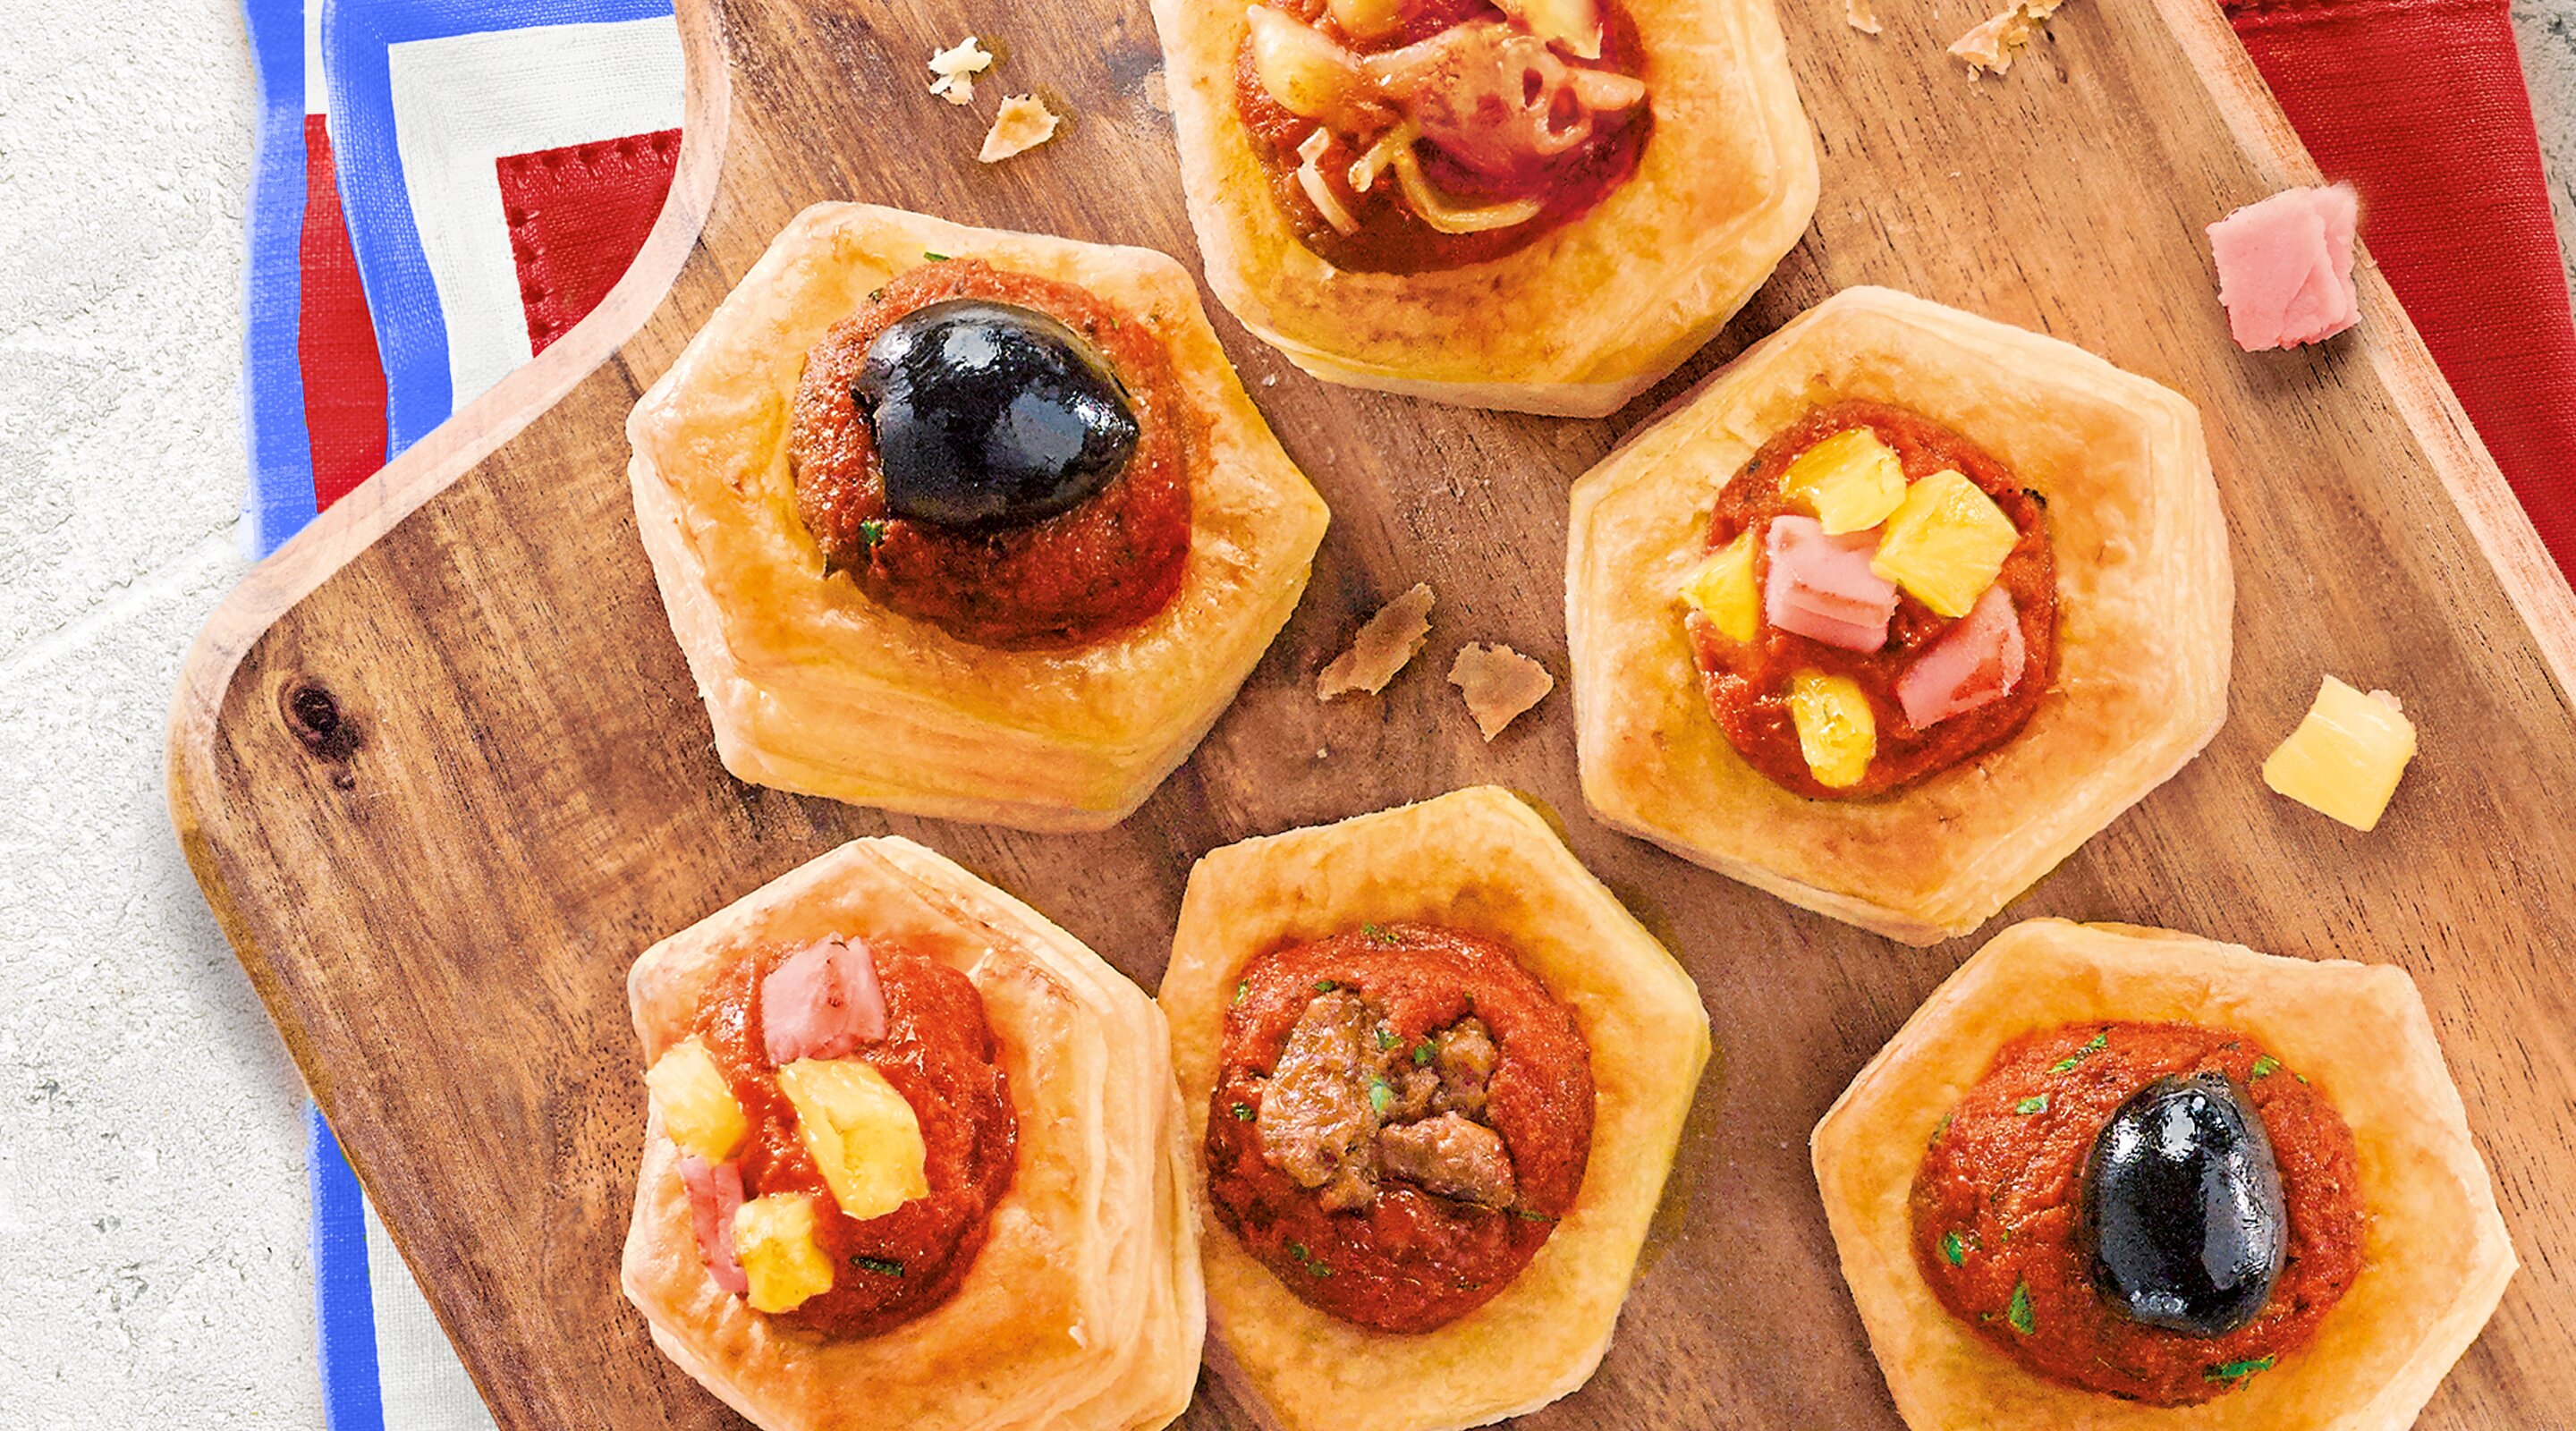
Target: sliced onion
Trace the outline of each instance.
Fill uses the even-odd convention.
[[[1247,10],[1255,74],[1264,90],[1289,110],[1307,119],[1325,119],[1341,111],[1358,81],[1358,71],[1350,54],[1323,34],[1268,5],[1254,4]]]
[[[1613,71],[1573,67],[1569,71],[1570,85],[1575,96],[1584,109],[1593,113],[1615,113],[1633,107],[1645,98],[1648,89],[1643,80]]]
[[[1301,143],[1297,151],[1302,161],[1296,175],[1300,186],[1329,224],[1346,236],[1358,232],[1359,222],[1333,192],[1319,168],[1320,157],[1330,146],[1331,134],[1319,126]]]
[[[1377,39],[1393,33],[1402,26],[1402,0],[1327,0],[1327,9],[1336,24],[1349,36],[1362,41]]]
[[[1399,150],[1407,148],[1419,137],[1419,130],[1407,121],[1386,132],[1350,166],[1346,178],[1351,188],[1357,193],[1366,193],[1374,187]]]
[[[1424,223],[1438,232],[1453,234],[1475,233],[1511,227],[1534,219],[1542,212],[1542,204],[1530,198],[1477,207],[1459,207],[1438,191],[1421,171],[1418,159],[1409,145],[1396,150],[1391,160],[1408,202]]]

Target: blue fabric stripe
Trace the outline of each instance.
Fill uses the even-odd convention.
[[[389,47],[414,40],[550,25],[665,17],[672,13],[671,0],[331,0],[324,10],[322,47],[331,105],[336,170],[360,275],[379,340],[389,395],[388,460],[428,434],[451,414],[453,405],[446,326],[436,286],[425,259],[398,150],[389,75]]]
[[[329,1431],[384,1431],[362,1191],[335,1138],[319,1111],[308,1106],[308,1155],[313,1212],[312,1240],[321,1376]]]
[[[316,495],[298,352],[300,313],[300,240],[307,201],[303,0],[245,0],[245,15],[259,78],[262,106],[248,216],[247,327],[242,398],[251,460],[244,509],[247,544],[254,555],[265,556],[315,517]]]

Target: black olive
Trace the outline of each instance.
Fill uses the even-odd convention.
[[[853,395],[875,434],[889,516],[954,528],[985,529],[1032,524],[1079,506],[1122,471],[1139,440],[1139,428],[1129,396],[1102,356],[1069,327],[1044,313],[986,299],[960,298],[929,304],[896,320],[870,344]]]
[[[2262,1122],[2243,1089],[2220,1073],[2170,1076],[2151,1082],[2123,1103],[2095,1139],[2083,1173],[2078,1238],[2098,1291],[2138,1322],[2198,1337],[2215,1337],[2245,1326],[2263,1309],[2282,1266],[2287,1241],[2287,1217],[2278,1166]]]

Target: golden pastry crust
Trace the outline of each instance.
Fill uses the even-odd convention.
[[[2225,526],[2196,411],[2183,397],[2067,344],[1886,289],[1852,288],[1801,315],[1632,436],[1573,488],[1567,602],[1577,737],[1585,797],[1605,822],[1793,903],[1909,943],[1927,944],[1974,929],[2200,752],[2224,720],[2234,590]],[[1772,783],[1739,756],[1710,715],[1674,593],[1699,558],[1714,496],[1766,438],[1815,408],[1853,397],[1907,406],[1978,443],[2045,498],[2057,565],[2058,676],[2021,733],[1994,750],[1888,798],[1859,801],[1808,801]]]
[[[1788,68],[1784,41],[1771,0],[1625,0],[1643,41],[1654,128],[1634,174],[1588,213],[1503,259],[1418,275],[1351,272],[1330,265],[1300,243],[1274,196],[1235,104],[1236,57],[1249,26],[1243,4],[1211,0],[1154,0],[1187,200],[1211,289],[1248,328],[1317,378],[1460,404],[1575,416],[1612,413],[1702,345],[1749,297],[1804,232],[1818,198],[1814,140]]]
[[[1296,606],[1329,515],[1270,432],[1225,358],[1185,269],[1160,252],[962,226],[898,210],[839,202],[811,207],[792,221],[629,418],[630,476],[642,539],[728,769],[744,780],[898,811],[1046,831],[1103,829],[1128,815],[1197,744]],[[1165,334],[1182,394],[1207,425],[1204,453],[1193,476],[1191,549],[1180,592],[1146,623],[1075,651],[1003,651],[971,644],[878,605],[847,578],[826,578],[820,550],[797,518],[787,455],[788,414],[808,349],[892,275],[924,263],[928,253],[966,257],[1079,285]]]
[[[1193,1197],[1194,1153],[1184,1143],[1160,1010],[1072,936],[930,850],[893,836],[849,842],[649,949],[629,972],[628,995],[646,1066],[686,1035],[700,995],[717,974],[753,947],[839,934],[887,937],[966,972],[984,998],[1019,1122],[1020,1159],[1011,1188],[993,1212],[989,1239],[955,1297],[918,1319],[879,1336],[835,1342],[761,1316],[714,1284],[699,1254],[675,1147],[650,1117],[621,1283],[666,1354],[735,1410],[768,1431],[857,1431],[889,1425],[1118,1431],[1165,1425],[1185,1408],[1196,1381],[1204,1322]]]
[[[1711,1043],[1696,988],[1672,957],[1570,853],[1542,817],[1508,791],[1481,786],[1398,809],[1237,844],[1209,853],[1192,872],[1160,1001],[1168,1017],[1193,1159],[1203,1142],[1228,1005],[1241,968],[1266,950],[1380,921],[1423,921],[1499,940],[1576,1015],[1589,1046],[1596,1098],[1591,1160],[1576,1202],[1526,1269],[1493,1300],[1449,1325],[1423,1334],[1378,1333],[1332,1317],[1293,1296],[1203,1208],[1202,1253],[1213,1319],[1225,1358],[1286,1431],[1444,1431],[1527,1412],[1576,1390],[1590,1377],[1608,1343]]]
[[[2419,993],[2402,969],[2277,957],[2169,931],[2050,920],[2026,921],[1997,936],[1947,980],[1865,1068],[1815,1129],[1814,1165],[1843,1268],[1900,1413],[1918,1431],[2403,1431],[2487,1321],[2517,1262]],[[2033,1030],[2092,1020],[2172,1021],[2241,1030],[2329,1095],[2356,1138],[2367,1230],[2362,1270],[2309,1345],[2216,1400],[2194,1407],[2156,1408],[2060,1385],[2032,1375],[1959,1324],[1937,1301],[1914,1263],[1908,1196],[1924,1150],[1939,1123],[2008,1040]]]

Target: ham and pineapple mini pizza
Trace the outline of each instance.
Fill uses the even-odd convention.
[[[1710,1045],[1706,1017],[1689,977],[1519,798],[1488,786],[1328,826],[1255,839],[1210,853],[1192,872],[1162,993],[1194,1146],[1203,1163],[1203,1243],[1211,1313],[1231,1369],[1285,1431],[1418,1431],[1471,1426],[1534,1410],[1583,1386],[1605,1351]]]
[[[856,841],[805,865],[647,951],[629,975],[630,1002],[644,1053],[650,1118],[622,1280],[659,1346],[714,1394],[766,1431],[899,1426],[1124,1430],[1164,1425],[1185,1407],[1196,1378],[1204,1309],[1163,1016],[1131,983],[1038,914],[921,846],[893,837]]]
[[[2198,752],[2223,720],[2233,591],[2224,524],[2196,412],[2181,396],[2066,344],[1883,289],[1851,289],[1808,312],[1720,372],[1669,415],[1635,434],[1573,489],[1568,578],[1569,639],[1584,793],[1607,822],[1795,903],[1909,942],[1926,943],[1973,929]]]

